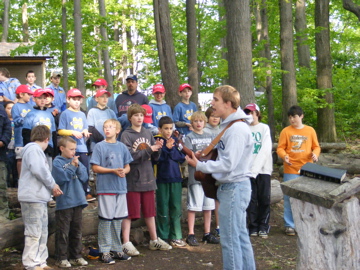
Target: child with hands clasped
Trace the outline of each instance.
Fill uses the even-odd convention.
[[[142,126],[146,114],[146,110],[138,104],[132,104],[129,108],[127,113],[131,126],[124,131],[121,137],[121,141],[127,146],[133,158],[131,165],[131,170],[127,176],[127,186],[128,190],[127,197],[127,202],[129,213],[128,218],[124,219],[122,233],[124,242],[123,251],[130,256],[136,256],[140,254],[139,252],[130,241],[130,236],[131,220],[139,219],[141,217],[140,210],[145,220],[150,236],[150,240],[149,249],[154,250],[169,250],[173,248],[157,236],[155,221],[156,212],[155,207],[155,191],[157,187],[152,165],[151,159],[156,160],[159,158],[161,149],[163,145],[162,140],[155,140],[149,130]]]
[[[79,160],[79,157],[75,155],[76,149],[76,141],[70,137],[66,136],[59,140],[58,145],[61,151],[61,155],[56,157],[53,162],[52,174],[56,182],[65,193],[56,199],[56,210],[55,214],[56,220],[55,251],[57,260],[56,265],[60,267],[71,267],[71,265],[80,266],[84,266],[88,264],[82,257],[81,253],[82,249],[82,209],[88,205],[85,196],[82,184],[87,181],[88,175],[86,168]]]
[[[119,122],[115,119],[109,119],[104,122],[104,129],[105,139],[95,145],[90,162],[92,166],[92,170],[97,174],[97,190],[99,210],[98,241],[100,252],[102,255],[101,260],[107,264],[115,264],[115,259],[124,260],[128,260],[132,258],[122,252],[121,233],[122,220],[128,217],[128,210],[126,198],[127,186],[125,176],[130,170],[129,163],[133,160],[126,146],[122,143],[116,140],[121,128]]]

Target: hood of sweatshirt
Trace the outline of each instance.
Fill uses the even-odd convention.
[[[242,119],[248,124],[250,124],[253,120],[252,116],[250,115],[246,115],[242,109],[240,108],[242,107],[238,107],[237,111],[231,114],[225,119],[221,122],[220,127],[220,129],[222,129],[226,127],[231,121]]]
[[[150,100],[149,103],[149,104],[162,105],[167,103],[165,102],[167,101],[163,100],[160,102],[158,102],[154,100]]]

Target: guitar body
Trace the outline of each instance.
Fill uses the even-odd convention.
[[[214,199],[217,199],[217,190],[218,186],[216,186],[216,179],[213,178],[211,174],[206,174],[200,171],[196,171],[194,177],[195,175],[195,179],[201,182],[204,192],[206,197]],[[217,149],[213,149],[208,155],[204,156],[198,155],[197,154],[197,158],[201,161],[216,160],[216,159],[218,155]]]

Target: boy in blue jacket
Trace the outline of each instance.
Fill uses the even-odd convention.
[[[160,138],[163,142],[161,154],[159,159],[157,162],[157,186],[156,195],[157,211],[156,224],[158,235],[161,239],[168,239],[170,244],[175,247],[182,247],[187,244],[182,240],[181,221],[181,208],[182,186],[182,179],[179,165],[185,161],[185,156],[176,146],[177,140],[178,139],[172,136],[174,123],[170,117],[164,115],[159,122],[159,127],[160,135],[155,136],[155,138]]]
[[[80,266],[84,266],[88,264],[81,256],[82,246],[82,209],[87,206],[83,185],[87,180],[88,176],[86,167],[79,161],[79,157],[75,156],[76,148],[76,141],[72,138],[67,136],[61,138],[58,144],[61,151],[61,156],[57,156],[54,160],[53,165],[52,174],[56,182],[65,193],[56,199],[56,226],[55,249],[57,260],[56,265],[60,267],[71,267],[71,265]],[[68,258],[71,258],[69,263]]]

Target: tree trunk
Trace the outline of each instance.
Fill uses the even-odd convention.
[[[309,68],[310,70],[310,51],[308,43],[307,45],[308,40],[307,35],[306,9],[305,0],[296,0],[295,26],[297,36],[296,34],[297,43],[296,41],[298,56],[299,66]]]
[[[102,38],[103,43],[106,43],[102,45],[102,52],[104,64],[104,77],[108,84],[107,90],[112,94],[113,94],[113,79],[112,77],[110,63],[108,45],[107,46],[108,39],[106,27],[105,23],[102,23],[100,27],[100,31]],[[99,8],[100,16],[104,18],[105,20],[106,16],[105,1],[103,0],[99,0]]]
[[[254,81],[252,69],[252,53],[251,34],[250,7],[249,0],[236,1],[230,0],[224,0],[224,4],[226,12],[228,58],[228,62],[229,84],[237,89],[241,95],[241,106],[243,107],[250,103],[255,101],[254,85]]]
[[[168,1],[156,0],[153,1],[154,7],[154,15],[155,27],[161,72],[162,80],[166,90],[167,90],[167,103],[173,108],[178,103],[179,99],[178,93],[179,82],[179,78],[178,71],[175,54],[175,50],[173,42],[171,26],[169,5]]]
[[[329,91],[332,87],[332,69],[330,45],[329,13],[329,0],[315,0],[315,27],[321,31],[315,33],[316,64],[317,70],[317,88],[322,90],[322,97],[325,101],[326,107],[317,109],[318,117],[318,137],[321,142],[336,142],[336,131],[333,98],[333,94]]]
[[[360,22],[360,5],[356,5],[352,0],[343,0],[343,5],[344,9],[345,9],[355,14],[359,20]]]
[[[186,0],[186,14],[187,36],[187,49],[188,59],[187,63],[188,65],[188,83],[193,87],[191,99],[195,104],[198,104],[199,80],[199,76],[197,57],[197,43],[196,12],[195,8],[196,0]]]
[[[296,79],[295,72],[294,59],[294,55],[293,32],[292,9],[292,2],[287,0],[279,0],[280,10],[280,38],[281,60],[281,68],[284,72],[282,74],[282,123],[283,127],[288,126],[289,123],[287,113],[290,107],[297,104]]]
[[[4,4],[3,18],[2,21],[3,32],[2,35],[1,42],[7,42],[8,37],[9,21],[9,14],[10,4],[10,0],[3,0]]]
[[[81,12],[81,0],[74,0],[74,32],[75,38],[74,36],[75,44],[75,64],[76,78],[76,82],[77,88],[81,91],[84,96],[86,96],[86,92],[84,80],[83,58],[82,41],[82,35]],[[86,109],[86,102],[82,102],[81,106],[85,111]]]
[[[63,87],[66,91],[69,89],[68,84],[68,63],[67,44],[67,24],[66,20],[67,16],[66,4],[66,0],[62,0],[62,16],[61,20],[62,26],[61,38],[62,42],[62,58],[63,74],[62,78],[63,82]]]
[[[29,35],[28,20],[27,5],[25,2],[22,7],[22,17],[23,35],[23,42],[29,42]]]
[[[219,11],[219,22],[222,23],[225,19],[226,21],[225,9],[223,0],[219,0],[221,1],[218,1]],[[226,40],[226,36],[222,38],[221,37],[220,44],[222,51],[222,58],[226,60],[226,62],[228,58],[227,55],[228,55],[227,50],[224,49],[227,48]],[[222,82],[224,85],[228,85],[229,83],[229,82],[228,78],[224,77],[222,81]],[[223,31],[226,32],[226,27],[227,26],[223,27]]]

